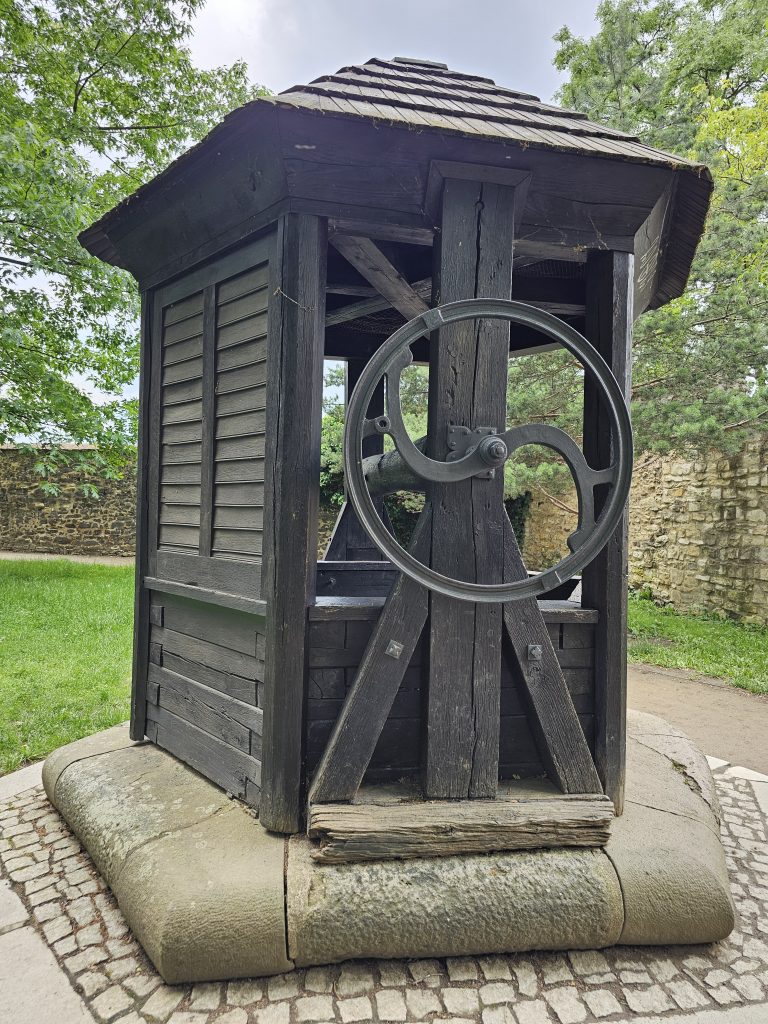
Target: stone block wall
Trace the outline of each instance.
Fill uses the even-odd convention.
[[[630,586],[648,591],[654,599],[673,605],[678,611],[713,613],[751,623],[768,625],[768,437],[754,438],[739,455],[728,458],[718,454],[692,461],[646,457],[638,460],[633,481],[630,506]],[[539,494],[534,499],[526,533],[525,558],[532,569],[554,562],[552,555],[565,550],[565,538],[573,527],[574,517]],[[575,506],[575,494],[558,495],[563,504]]]
[[[11,447],[0,447],[0,550],[73,555],[129,556],[134,555],[136,482],[134,467],[129,467],[119,481],[93,481],[99,491],[99,498],[86,497],[81,490],[83,479],[80,470],[64,471],[58,480],[60,492],[57,496],[47,495],[41,488],[41,477],[34,472],[34,457]]]

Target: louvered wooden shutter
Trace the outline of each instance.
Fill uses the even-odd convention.
[[[149,738],[247,802],[258,806],[261,780],[265,607],[260,599],[265,462],[268,277],[273,238],[265,238],[154,292],[152,300],[150,407],[147,435],[148,479],[146,572],[139,623],[147,622],[138,639],[134,719]]]

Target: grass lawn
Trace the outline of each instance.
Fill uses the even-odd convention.
[[[42,758],[58,746],[125,720],[129,713],[133,599],[133,568],[54,561],[0,561],[0,775]],[[684,616],[633,595],[629,601],[630,660],[667,667],[683,668],[722,678],[756,693],[768,693],[768,630],[711,618]]]
[[[710,617],[683,615],[665,607],[659,607],[650,600],[629,596],[629,660],[665,667],[691,669],[704,675],[723,678],[734,685],[755,693],[768,694],[768,629]]]
[[[129,712],[133,604],[133,566],[117,567],[59,561],[0,561],[0,776],[43,757],[56,747],[127,719]]]

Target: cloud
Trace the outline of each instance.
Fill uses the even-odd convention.
[[[445,62],[452,68],[491,77],[499,83],[550,99],[561,79],[551,63],[556,49],[551,37],[564,23],[580,35],[594,31],[596,0],[549,0],[536,4],[526,0],[481,0],[459,4],[424,0],[417,5],[408,0],[312,0],[210,0],[196,20],[191,47],[196,61],[206,68],[245,59],[252,79],[278,92],[349,64],[360,63],[373,56],[412,56]]]

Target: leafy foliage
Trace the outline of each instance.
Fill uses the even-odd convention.
[[[639,134],[645,142],[707,163],[713,171],[716,187],[709,219],[685,294],[657,311],[647,312],[636,325],[634,338],[633,413],[639,450],[667,451],[739,450],[749,432],[768,428],[767,232],[768,178],[765,159],[768,148],[768,1],[760,0],[605,0],[598,8],[599,31],[590,39],[577,38],[565,27],[557,35],[556,65],[570,75],[559,98],[602,122]]]
[[[138,373],[137,296],[129,275],[89,256],[75,240],[79,231],[155,174],[236,106],[252,96],[243,63],[207,72],[194,67],[184,43],[203,0],[47,0],[0,0],[0,401],[0,443],[24,437],[55,446],[64,441],[98,444],[99,455],[90,456],[93,467],[120,465],[135,443],[135,403],[121,397]]]

